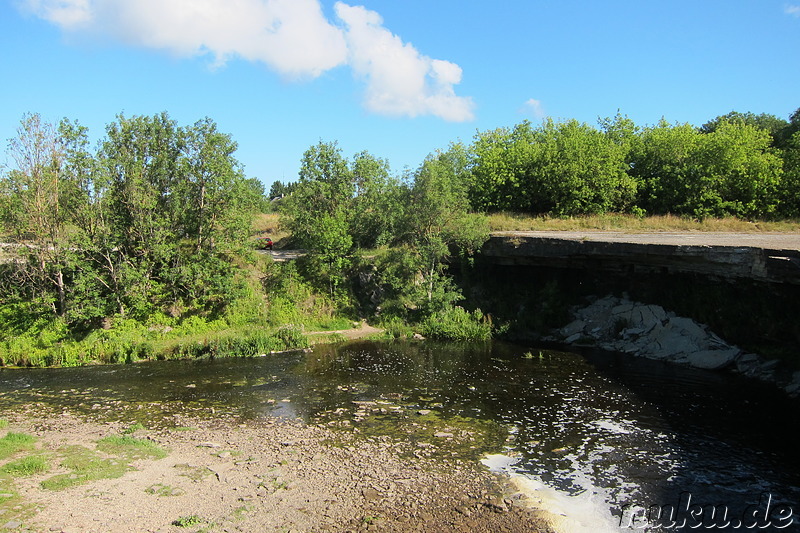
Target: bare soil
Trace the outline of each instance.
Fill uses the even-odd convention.
[[[134,469],[116,479],[101,479],[58,491],[43,490],[41,481],[59,472],[56,464],[48,473],[15,479],[17,490],[31,510],[27,519],[16,521],[0,515],[0,530],[75,533],[109,532],[260,531],[304,532],[308,531],[543,532],[549,531],[539,516],[525,504],[523,496],[478,464],[419,457],[405,458],[389,437],[366,439],[326,428],[272,419],[240,423],[185,418],[173,429],[136,431],[133,436],[151,440],[169,452],[166,458],[137,460],[130,464]],[[42,417],[22,413],[6,415],[9,431],[36,434],[39,451],[54,453],[66,445],[81,445],[92,449],[102,437],[121,434],[125,428],[121,423],[99,423],[70,414]]]

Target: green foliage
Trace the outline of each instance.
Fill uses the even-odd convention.
[[[743,123],[721,122],[711,133],[702,134],[687,124],[672,126],[663,121],[655,127],[645,129],[631,156],[633,174],[641,184],[640,206],[653,214],[675,213],[701,218],[715,216],[765,217],[773,214],[777,207],[777,192],[782,172],[780,160],[770,149],[770,138],[768,132]]]
[[[136,438],[129,435],[120,435],[118,436],[109,436],[102,439],[97,443],[97,449],[105,453],[121,456],[129,460],[138,459],[160,459],[167,456],[167,452],[150,440]]]
[[[50,468],[46,458],[40,455],[30,455],[14,461],[7,463],[0,468],[0,472],[16,477],[25,476],[29,476],[42,473],[47,472]]]
[[[423,335],[435,339],[461,341],[483,341],[491,339],[492,333],[492,325],[478,309],[471,313],[457,306],[434,313],[426,318],[422,325]]]
[[[63,490],[90,481],[100,479],[112,479],[121,477],[132,469],[122,460],[111,458],[101,458],[93,451],[81,446],[69,446],[58,450],[61,457],[60,465],[71,473],[58,474],[42,481],[41,486],[48,490]]]
[[[189,515],[180,517],[172,522],[172,525],[179,527],[191,527],[207,523],[208,521],[197,515]]]
[[[492,211],[507,210],[564,215],[626,210],[633,202],[637,184],[625,173],[625,163],[630,135],[624,136],[627,120],[618,116],[616,120],[606,122],[606,134],[574,120],[563,122],[546,121],[536,129],[528,122],[521,123],[512,130],[500,129],[478,134],[472,147],[473,154],[470,199],[474,208]]]
[[[35,442],[36,438],[28,434],[12,432],[8,432],[3,438],[0,438],[0,460],[8,457],[20,451],[32,449]]]

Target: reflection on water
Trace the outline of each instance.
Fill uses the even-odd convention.
[[[390,343],[357,342],[335,346],[322,346],[307,354],[284,354],[255,359],[147,363],[125,366],[37,370],[3,370],[0,374],[0,410],[17,409],[32,405],[39,409],[79,411],[101,417],[142,422],[149,426],[174,424],[176,414],[249,418],[267,416],[301,417],[307,420],[372,435],[386,434],[411,443],[410,451],[427,454],[445,450],[447,455],[471,460],[488,453],[501,453],[514,459],[510,468],[567,495],[588,494],[604,502],[618,516],[626,507],[678,502],[682,493],[691,493],[697,501],[739,509],[757,501],[762,492],[800,508],[800,461],[792,437],[800,419],[798,402],[789,400],[770,387],[732,377],[613,354],[580,354],[533,350],[502,343],[463,346],[428,343]]]

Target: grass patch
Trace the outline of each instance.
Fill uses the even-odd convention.
[[[27,476],[43,473],[48,471],[50,467],[45,457],[41,455],[31,455],[8,463],[0,467],[0,472],[16,477]]]
[[[70,473],[56,475],[41,482],[43,488],[50,490],[61,490],[93,480],[118,478],[133,469],[125,461],[115,458],[102,458],[97,453],[82,446],[73,445],[60,449],[62,455],[61,466],[71,471]]]
[[[700,220],[672,215],[667,215],[644,217],[614,213],[560,218],[503,212],[489,215],[489,223],[491,231],[576,231],[585,230],[637,232],[668,232],[672,231],[752,233],[767,232],[800,232],[800,221],[795,220],[773,221],[748,221],[733,217],[719,218],[709,218]]]
[[[126,428],[123,432],[123,434],[128,435],[132,434],[139,430],[143,430],[146,429],[145,426],[138,422],[137,422]]]
[[[3,429],[7,428],[9,424],[8,420],[4,419],[0,419],[0,429]]]
[[[190,515],[186,516],[180,517],[172,522],[172,525],[179,527],[191,527],[210,523],[209,521],[197,515]]]
[[[117,455],[130,459],[160,459],[167,456],[167,452],[156,444],[149,440],[136,438],[128,435],[106,437],[97,442],[97,449],[108,454]]]
[[[166,497],[183,495],[186,492],[182,489],[169,486],[171,485],[158,484],[154,484],[144,490],[148,494]]]
[[[179,475],[186,477],[195,482],[199,482],[213,473],[209,468],[205,467],[188,465],[190,464],[175,464],[175,468],[179,470]]]
[[[36,438],[30,435],[22,433],[8,432],[4,437],[0,439],[0,459],[4,459],[22,450],[29,450],[33,448]]]

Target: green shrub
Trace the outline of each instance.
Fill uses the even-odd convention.
[[[281,345],[281,349],[286,349],[305,348],[309,346],[308,338],[304,335],[302,329],[297,326],[292,324],[287,325],[279,328],[275,334],[282,344]]]
[[[465,341],[470,340],[489,340],[492,335],[492,326],[485,318],[479,309],[471,313],[457,306],[433,314],[422,323],[423,334],[428,337],[436,339]]]

